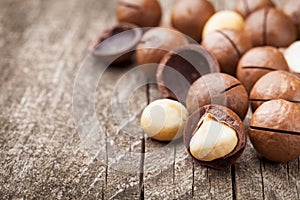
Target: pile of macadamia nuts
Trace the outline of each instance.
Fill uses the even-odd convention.
[[[300,156],[300,40],[300,5],[300,0],[287,0],[282,7],[278,8],[272,0],[237,0],[235,10],[226,10],[216,11],[213,4],[208,0],[178,0],[173,7],[170,18],[171,25],[158,27],[164,13],[158,0],[120,0],[116,9],[116,14],[119,24],[102,32],[92,48],[93,54],[110,63],[117,64],[131,60],[135,54],[136,62],[144,71],[149,79],[157,80],[158,90],[162,93],[163,98],[150,103],[142,112],[140,124],[143,130],[150,138],[160,141],[171,141],[182,137],[188,152],[196,161],[205,166],[217,169],[228,168],[241,156],[246,146],[247,133],[258,154],[271,161],[280,162],[289,162]],[[253,113],[249,123],[243,122],[250,107]],[[148,27],[147,31],[142,31],[142,27]]]

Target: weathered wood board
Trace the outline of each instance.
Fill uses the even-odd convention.
[[[185,151],[180,141],[169,146],[154,141],[144,136],[142,130],[138,127],[140,112],[148,103],[161,97],[154,85],[147,86],[140,83],[138,72],[126,73],[135,67],[133,66],[112,67],[106,70],[99,82],[95,75],[105,67],[91,56],[86,58],[89,46],[99,32],[115,22],[114,11],[117,0],[95,0],[53,0],[49,1],[35,0],[0,0],[0,159],[0,199],[192,199],[300,199],[300,159],[286,164],[275,164],[259,159],[250,143],[238,163],[229,170],[217,171],[200,166],[192,161]],[[98,124],[102,129],[91,129],[88,136],[79,130],[85,125],[81,119],[80,106],[85,106],[89,103],[94,103],[90,109],[94,110]],[[96,84],[86,88],[78,100],[73,90],[79,94],[81,87],[87,87],[78,80],[79,73],[85,66],[92,78],[86,81]],[[176,0],[160,0],[165,11],[164,23],[168,23],[170,10]],[[234,1],[214,0],[217,8],[233,8]],[[86,96],[86,92],[94,92],[92,96]],[[79,90],[73,88],[78,82]],[[84,141],[82,137],[92,139]]]

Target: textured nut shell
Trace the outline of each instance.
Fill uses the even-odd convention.
[[[161,8],[159,2],[156,0],[120,0],[117,6],[116,11],[116,15],[119,22],[125,22],[135,24],[138,26],[143,27],[150,27],[157,26],[159,25],[162,14]]]
[[[270,0],[238,0],[236,3],[235,7],[235,11],[239,13],[245,18],[253,12],[261,8],[268,7],[275,7],[275,4]]]
[[[236,74],[236,68],[239,60],[242,55],[248,50],[252,47],[252,44],[249,37],[243,31],[239,31],[231,29],[225,29],[223,30],[217,31],[207,34],[207,35],[202,42],[202,46],[210,52],[218,61],[222,72],[235,76]]]
[[[283,7],[283,11],[284,11],[286,15],[290,16],[297,29],[298,35],[298,39],[300,39],[300,1],[298,0],[287,0]]]
[[[288,71],[288,65],[282,53],[277,49],[273,47],[257,47],[251,49],[243,55],[238,64],[237,71],[237,77],[242,83],[245,87],[249,94],[253,86],[258,79],[269,72],[275,70],[283,70]]]
[[[261,101],[262,100],[269,101],[267,100],[278,99],[284,99],[290,101],[296,101],[300,103],[300,79],[294,75],[288,72],[284,71],[274,71],[265,75],[258,80],[251,91],[250,96],[252,111],[254,111],[265,101]],[[255,100],[259,100],[259,101],[255,101]]]
[[[244,20],[242,16],[238,13],[234,11],[228,10],[225,10],[217,12],[213,15],[212,15],[206,23],[203,29],[202,36],[203,39],[208,33],[213,32],[217,30],[228,29],[232,29],[241,31],[244,30]]]
[[[176,99],[180,101],[185,103],[187,93],[192,83],[196,80],[201,76],[208,73],[219,72],[219,66],[217,61],[209,52],[204,49],[199,45],[189,44],[175,49],[164,56],[157,70],[156,76],[159,90],[160,90],[164,97],[169,98]]]
[[[201,119],[203,117],[208,113],[210,113],[214,116],[220,121],[222,121],[234,128],[237,133],[238,143],[234,150],[230,153],[224,157],[209,162],[205,161],[200,161],[196,159],[200,164],[216,169],[221,169],[229,167],[236,162],[236,161],[242,154],[246,145],[246,134],[245,129],[239,117],[230,109],[223,106],[217,105],[206,105],[197,110],[188,118],[184,131],[184,142],[187,149],[190,154],[189,147],[190,141],[194,132],[197,127],[198,123]]]
[[[296,28],[291,19],[291,18],[284,14],[281,10],[276,10],[278,9],[270,8],[267,16],[266,33],[266,41],[265,45],[269,45],[279,47],[286,47],[293,43],[297,38],[297,33]]]
[[[172,15],[171,22],[173,27],[174,27],[183,33],[189,36],[193,39],[200,42],[203,29],[203,28],[206,22],[215,12],[215,10],[211,2],[210,2],[206,0],[188,0],[190,1],[183,0],[179,0],[175,5],[172,10]]]
[[[293,160],[299,156],[300,156],[300,114],[300,106],[296,104],[283,100],[273,100],[265,103],[260,106],[254,113],[250,122],[249,134],[252,144],[259,154],[268,159],[272,161],[281,162],[285,162]],[[273,129],[277,130],[298,132],[299,135],[294,135],[285,133],[281,133],[269,131],[259,130],[250,127],[257,127]]]
[[[264,8],[254,12],[246,19],[245,26],[246,31],[249,35],[251,39],[254,46],[264,46],[268,45],[278,47],[285,47],[289,45],[296,40],[296,29],[291,19],[280,10],[273,8]]]
[[[243,120],[245,117],[248,110],[248,96],[247,92],[243,86],[242,86],[238,80],[231,76],[223,73],[211,73],[213,74],[208,74],[200,78],[193,83],[188,93],[186,102],[187,108],[190,114],[197,110],[200,107],[210,104],[216,104],[225,106],[237,113],[239,117]]]

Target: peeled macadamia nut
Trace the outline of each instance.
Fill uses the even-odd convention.
[[[300,76],[300,41],[296,41],[291,45],[284,51],[284,56],[288,64],[290,71],[290,72],[295,73],[299,78]]]
[[[176,101],[168,99],[161,99],[155,101],[151,103],[146,107],[142,113],[141,120],[141,126],[145,133],[150,137],[157,140],[162,141],[169,141],[174,140],[182,136],[183,131],[185,123],[188,117],[188,113],[185,107],[180,103]]]
[[[243,55],[238,64],[237,71],[237,77],[242,83],[245,87],[249,94],[253,86],[258,79],[269,72],[276,70],[283,70],[288,71],[288,65],[283,55],[277,48],[271,47],[257,47],[251,49]]]
[[[270,7],[275,7],[275,4],[271,1],[273,0],[239,0],[236,2],[235,11],[237,11],[239,13],[245,18],[255,11],[261,8]]]
[[[217,30],[228,29],[232,29],[242,31],[244,28],[244,21],[242,16],[236,12],[234,11],[228,10],[225,10],[217,12],[209,18],[204,27],[202,34],[202,38],[205,38],[208,33],[213,32]]]
[[[253,46],[264,46],[268,45],[278,47],[286,47],[296,40],[297,35],[295,26],[292,21],[290,17],[289,17],[280,10],[273,8],[264,8],[254,12],[246,19],[245,26],[246,31],[249,35],[252,41]]]
[[[187,40],[183,34],[173,29],[160,27],[156,27],[158,28],[153,28],[147,31],[142,37],[140,42],[137,46],[136,55],[138,64],[141,65],[152,63],[155,65],[144,66],[146,67],[142,68],[151,79],[155,80],[157,67],[161,60],[164,55],[170,51],[178,47],[188,44]]]
[[[287,16],[291,17],[291,18],[297,29],[298,35],[298,39],[300,39],[300,1],[298,0],[287,0],[283,7],[283,10]]]
[[[277,162],[286,162],[291,161],[295,159],[300,156],[300,105],[280,99],[278,100],[274,100],[263,103],[254,113],[250,121],[249,134],[252,143],[257,152],[264,157],[269,160]]]
[[[206,36],[202,42],[202,46],[212,54],[217,59],[220,66],[222,72],[235,76],[236,74],[236,69],[238,62],[242,55],[252,47],[252,44],[250,38],[243,31],[239,31],[231,29],[224,29],[218,31],[212,32],[206,35]]]
[[[235,78],[227,74],[221,73],[212,73],[203,76],[195,81],[190,88],[187,96],[186,103],[187,108],[190,114],[197,110],[199,108],[205,105],[212,104],[216,104],[225,106],[229,108],[239,115],[239,117],[243,120],[247,114],[248,108],[248,96],[247,92],[242,84]]]
[[[172,16],[171,20],[172,26],[193,39],[197,41],[201,40],[202,33],[204,25],[209,18],[216,12],[212,3],[206,0],[188,0],[190,1],[183,0],[179,0],[175,5],[173,8],[172,12]]]
[[[116,15],[119,22],[131,23],[136,25],[140,27],[151,27],[158,26],[160,22],[162,14],[161,8],[159,2],[156,0],[119,0],[116,10]]]
[[[241,120],[234,112],[224,106],[216,105],[206,105],[197,110],[188,118],[184,132],[184,142],[187,149],[191,156],[202,165],[217,169],[227,168],[236,162],[237,159],[241,156],[246,144],[246,132]]]
[[[190,142],[190,152],[196,159],[204,161],[211,161],[216,159],[221,158],[229,154],[236,146],[238,142],[237,134],[235,130],[231,127],[225,123],[220,122],[214,118],[212,114],[207,114],[200,123],[199,129],[195,132]]]
[[[300,104],[300,79],[296,76],[286,71],[273,71],[261,77],[255,84],[250,94],[250,99],[252,110],[253,112],[263,103],[270,100],[277,99],[283,99]]]

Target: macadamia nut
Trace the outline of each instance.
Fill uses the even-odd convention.
[[[186,121],[188,117],[188,113],[185,107],[180,103],[176,101],[168,99],[161,99],[153,102],[148,105],[144,110],[141,117],[141,126],[145,133],[150,137],[157,140],[162,141],[170,141],[178,138],[182,136],[183,131]]]
[[[225,156],[232,152],[238,142],[238,139],[235,130],[226,124],[218,121],[209,113],[200,123],[199,128],[193,136],[190,142],[190,152],[196,159],[206,161],[211,161]]]

